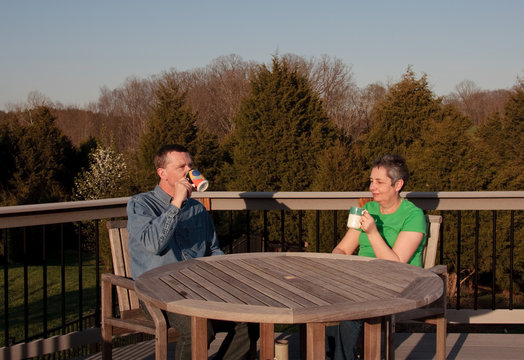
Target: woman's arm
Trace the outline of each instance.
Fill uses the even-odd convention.
[[[341,254],[352,255],[357,248],[359,244],[358,239],[360,235],[360,231],[350,228],[339,243],[333,250],[332,253],[337,254]]]

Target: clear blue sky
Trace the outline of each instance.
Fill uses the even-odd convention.
[[[65,105],[83,106],[97,100],[103,85],[112,89],[121,86],[130,75],[145,78],[171,69],[188,70],[208,65],[214,58],[235,53],[247,61],[269,63],[273,55],[291,53],[309,58],[325,54],[341,60],[351,67],[357,85],[363,87],[374,82],[397,82],[410,64],[418,76],[425,72],[435,94],[445,95],[455,90],[455,86],[463,80],[473,80],[481,89],[490,90],[512,87],[524,73],[524,0],[434,0],[384,1],[230,0],[181,1],[173,0],[0,0],[0,111],[9,103],[25,102],[30,91],[37,91]]]

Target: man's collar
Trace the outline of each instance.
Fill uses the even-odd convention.
[[[154,190],[155,195],[161,200],[167,204],[171,203],[171,202],[173,199],[173,197],[172,197],[168,194],[158,185],[157,184]],[[182,209],[187,202],[187,199],[182,203],[181,207]]]
[[[161,199],[161,200],[167,204],[168,204],[172,201],[172,197],[168,194],[158,185],[157,184],[154,190],[155,195]]]

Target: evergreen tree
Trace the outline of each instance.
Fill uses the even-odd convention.
[[[15,141],[15,171],[11,179],[11,186],[19,204],[30,204],[68,200],[70,196],[74,177],[77,170],[75,149],[69,140],[54,124],[55,118],[48,107],[40,107],[35,110],[32,123],[27,126],[16,126],[14,135]]]
[[[234,191],[305,191],[311,188],[319,158],[322,152],[332,146],[337,137],[336,130],[328,118],[317,95],[312,91],[308,82],[296,69],[292,69],[286,61],[274,57],[271,70],[262,65],[251,81],[251,95],[241,104],[241,109],[235,120],[236,127],[232,150],[232,165],[229,171],[230,177],[227,189]]]
[[[369,159],[370,164],[379,156],[385,153],[395,153],[410,158],[410,147],[422,138],[422,131],[427,127],[427,123],[431,118],[438,117],[441,110],[440,101],[435,99],[430,89],[425,75],[417,80],[413,71],[409,68],[400,81],[389,89],[385,99],[378,104],[372,118],[372,126],[369,132],[365,135],[360,144],[363,157]]]
[[[520,79],[515,86],[505,106],[503,115],[496,113],[489,117],[486,123],[480,125],[475,135],[477,139],[475,150],[481,170],[478,174],[484,181],[483,191],[521,191],[524,187],[524,157],[521,146],[524,142],[524,81]],[[514,235],[510,230],[510,211],[497,211],[497,217],[496,236],[497,242],[496,256],[498,260],[496,264],[496,284],[500,289],[509,289],[509,273],[510,269],[508,261],[512,236],[514,240],[514,252],[515,260],[513,274],[516,288],[524,289],[523,275],[524,269],[524,242],[518,240],[524,237],[523,219],[517,211],[514,215]],[[481,275],[492,277],[491,243],[493,234],[493,214],[489,212],[480,212],[480,247],[481,257],[479,265]]]
[[[191,154],[195,165],[203,175],[210,179],[211,188],[215,189],[213,179],[218,176],[221,160],[221,154],[216,136],[197,128],[196,123],[196,118],[186,101],[186,93],[181,91],[177,81],[171,77],[164,77],[158,84],[155,92],[156,98],[156,103],[153,108],[151,117],[147,125],[146,132],[142,135],[137,158],[137,167],[134,172],[137,178],[134,182],[138,185],[134,192],[151,190],[158,182],[158,177],[153,163],[154,155],[160,147],[166,144],[178,144],[186,146]]]
[[[12,194],[10,181],[15,170],[14,138],[12,132],[7,123],[0,123],[0,167],[2,170],[0,174],[0,204],[3,206],[12,205],[13,199],[13,194]]]
[[[486,169],[491,172],[487,174],[489,177],[489,184],[486,190],[498,191],[518,191],[524,189],[524,153],[522,149],[524,142],[524,80],[519,80],[505,106],[505,112],[504,117],[497,113],[490,117],[485,125],[479,127],[477,135],[478,139],[478,147],[477,151],[482,154],[486,162]]]
[[[425,120],[418,139],[413,139],[413,144],[405,155],[412,175],[407,185],[407,189],[411,191],[476,191],[481,186],[482,178],[470,174],[476,168],[473,164],[475,155],[473,150],[472,123],[470,119],[464,116],[454,106],[446,106],[435,112]],[[433,100],[438,104],[439,100]]]
[[[226,167],[224,173],[227,178],[227,188],[231,191],[310,191],[317,172],[317,167],[323,153],[331,149],[339,135],[334,126],[327,116],[318,95],[313,92],[307,80],[297,69],[290,66],[286,60],[274,57],[271,68],[261,66],[251,80],[251,93],[243,102],[240,110],[235,119],[235,130],[231,143],[232,166]],[[269,241],[280,242],[281,237],[280,228],[283,215],[286,219],[285,223],[295,225],[286,227],[286,243],[297,242],[292,238],[297,236],[297,213],[276,211],[268,213],[268,225]],[[252,214],[252,228],[254,232],[262,230],[262,214]]]

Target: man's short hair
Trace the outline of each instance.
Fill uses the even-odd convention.
[[[169,144],[163,146],[159,149],[155,155],[154,160],[154,164],[156,169],[160,168],[164,168],[167,164],[167,154],[171,152],[174,152],[189,153],[189,150],[185,147],[181,145],[177,144]]]
[[[376,159],[373,165],[373,168],[382,167],[386,169],[388,177],[391,179],[393,186],[398,180],[402,179],[404,182],[403,188],[410,177],[408,168],[406,163],[403,157],[399,155],[395,154],[384,154]]]

